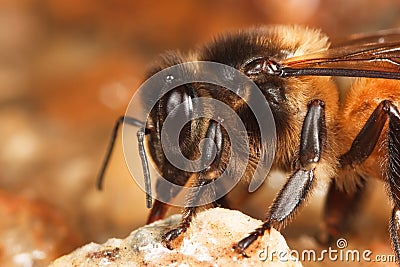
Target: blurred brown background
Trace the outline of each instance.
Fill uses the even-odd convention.
[[[187,50],[221,32],[254,25],[276,23],[298,23],[320,28],[333,37],[342,37],[350,33],[367,32],[400,26],[400,5],[398,0],[339,0],[333,1],[311,0],[251,0],[247,1],[229,0],[168,1],[30,0],[0,0],[0,217],[0,266],[44,266],[52,259],[90,241],[102,242],[111,237],[124,237],[133,229],[144,224],[147,214],[144,196],[126,170],[119,138],[106,179],[105,190],[99,193],[94,186],[116,117],[123,114],[132,95],[142,80],[146,66],[160,53],[169,49]],[[386,219],[389,215],[389,203],[378,198],[367,209],[363,224],[376,226],[377,239],[360,239],[376,243],[386,253],[391,253],[386,233]],[[312,233],[319,224],[319,213],[314,213],[322,204],[312,204],[287,230],[287,235],[294,237],[293,246],[303,234]],[[262,217],[273,196],[266,197],[260,192],[244,210],[254,216]],[[384,194],[382,185],[377,183],[377,195]],[[311,225],[309,216],[315,216]]]

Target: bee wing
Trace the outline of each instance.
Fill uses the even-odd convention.
[[[337,47],[352,46],[357,46],[370,44],[385,43],[395,42],[400,40],[400,29],[390,29],[386,30],[383,30],[372,33],[362,34],[355,34],[336,40],[332,43],[331,48]]]
[[[324,51],[297,57],[287,59],[279,62],[279,75],[284,77],[316,75],[317,76],[339,76],[362,77],[396,79],[400,79],[400,37],[397,41],[377,43],[372,43],[352,45],[334,47]]]

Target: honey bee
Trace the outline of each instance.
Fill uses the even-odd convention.
[[[203,83],[190,83],[179,86],[161,96],[144,122],[125,116],[121,117],[116,124],[112,140],[98,180],[100,187],[118,129],[122,122],[141,127],[138,132],[139,149],[145,177],[145,181],[149,181],[147,157],[151,159],[164,179],[158,179],[156,186],[156,196],[164,195],[164,199],[173,199],[179,192],[164,181],[196,188],[187,198],[180,225],[162,236],[166,246],[172,248],[171,242],[187,230],[198,208],[198,199],[215,195],[216,188],[207,191],[202,188],[219,177],[226,170],[231,154],[233,136],[229,135],[224,124],[224,114],[215,114],[219,119],[205,117],[190,119],[194,111],[192,105],[197,98],[204,97],[218,100],[232,108],[243,122],[249,142],[249,156],[247,160],[235,159],[237,168],[227,174],[234,177],[237,169],[245,170],[239,178],[247,182],[254,174],[256,165],[273,154],[272,169],[288,173],[288,179],[273,202],[262,225],[234,245],[234,249],[245,257],[248,247],[272,227],[280,229],[289,223],[306,201],[318,183],[329,183],[329,188],[324,218],[329,236],[333,238],[342,232],[350,210],[357,203],[365,181],[372,177],[381,178],[388,185],[388,197],[392,200],[393,212],[390,221],[390,237],[398,261],[400,257],[400,116],[398,110],[400,89],[400,32],[393,30],[367,35],[355,35],[332,46],[328,37],[320,31],[301,26],[275,25],[248,29],[220,36],[209,43],[187,54],[177,52],[165,54],[148,73],[148,77],[166,68],[186,62],[210,61],[220,63],[235,68],[254,82],[262,93],[273,114],[276,131],[276,147],[260,139],[261,131],[254,114],[246,103],[234,93],[220,86]],[[179,136],[179,152],[191,160],[200,159],[208,163],[202,170],[194,172],[180,169],[170,163],[163,151],[160,132],[168,115],[178,119],[187,119],[190,123],[185,124]],[[148,218],[149,223],[164,217],[169,206],[156,198]],[[351,88],[344,92],[340,91],[333,80],[334,76],[357,77]],[[147,205],[152,206],[150,185],[146,182]],[[173,110],[176,105],[183,105],[183,112],[178,113]],[[224,197],[214,202],[229,206]],[[249,99],[253,97],[253,91],[247,90],[244,95]],[[215,111],[205,104],[204,109],[211,114]],[[209,140],[200,146],[202,139]]]

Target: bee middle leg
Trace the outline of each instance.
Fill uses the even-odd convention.
[[[331,244],[334,240],[347,231],[350,225],[352,216],[358,209],[364,198],[367,180],[361,177],[358,178],[362,181],[353,191],[349,192],[339,189],[334,179],[332,180],[329,188],[325,204],[323,218],[325,225],[324,233],[321,234],[318,238],[321,243],[326,245]]]
[[[388,180],[390,188],[391,196],[394,203],[394,207],[393,207],[389,230],[396,258],[398,264],[400,261],[400,115],[396,107],[392,105],[391,111],[389,114],[389,134],[388,139],[389,161],[387,173]]]
[[[309,196],[315,182],[314,172],[320,160],[322,152],[326,142],[325,109],[325,105],[323,101],[319,100],[312,100],[308,106],[308,111],[303,123],[301,135],[299,159],[300,165],[294,173],[290,177],[273,202],[266,219],[262,225],[236,244],[234,247],[235,251],[248,258],[245,249],[272,227],[279,229],[288,223]]]
[[[389,232],[391,239],[397,262],[400,262],[400,114],[397,107],[391,101],[383,100],[377,107],[371,115],[353,142],[349,151],[340,157],[340,162],[343,167],[347,165],[354,166],[363,163],[371,154],[377,145],[379,138],[383,131],[384,126],[388,119],[387,142],[387,151],[386,164],[383,165],[383,174],[387,183],[389,188],[388,192],[393,204],[392,215],[389,222]]]

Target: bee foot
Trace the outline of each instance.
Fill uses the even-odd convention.
[[[249,257],[246,253],[245,251],[252,243],[258,239],[258,237],[263,236],[265,232],[265,231],[269,231],[270,227],[270,222],[268,221],[263,224],[263,225],[252,232],[246,237],[244,238],[235,245],[233,247],[234,250],[245,257]]]
[[[233,246],[233,250],[237,253],[242,255],[243,257],[248,258],[250,257],[246,254],[245,249],[246,248],[243,248],[240,244],[240,242],[238,243]]]
[[[177,238],[183,231],[183,229],[181,226],[170,231],[163,235],[162,240],[163,245],[167,248],[171,250],[173,250],[173,247],[171,246],[171,242]]]

